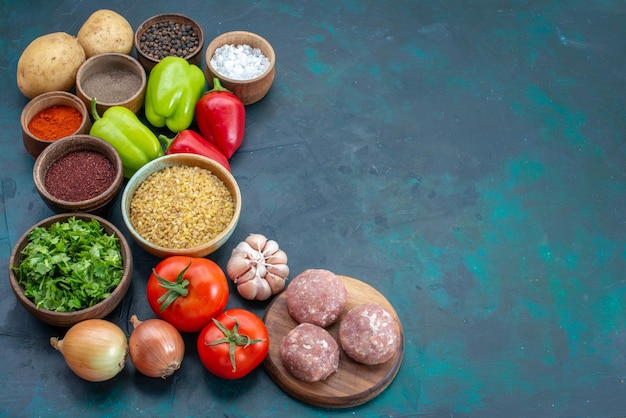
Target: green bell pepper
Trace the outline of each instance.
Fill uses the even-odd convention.
[[[90,135],[98,137],[111,144],[119,154],[122,161],[124,177],[129,178],[140,168],[151,160],[164,155],[162,146],[155,134],[146,126],[138,118],[130,109],[122,106],[113,106],[107,109],[101,117],[97,114],[96,99],[91,100],[91,109],[94,121],[90,131]]]
[[[149,76],[145,96],[145,116],[150,124],[159,128],[165,126],[173,132],[180,132],[188,128],[193,121],[196,103],[205,91],[206,81],[204,74],[198,66],[188,63],[185,59],[175,56],[167,56],[154,66]]]

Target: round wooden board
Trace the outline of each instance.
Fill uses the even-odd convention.
[[[267,308],[264,319],[269,335],[270,342],[269,351],[264,363],[267,371],[280,388],[293,397],[311,405],[329,408],[345,408],[365,403],[381,393],[394,379],[400,367],[404,351],[404,335],[400,321],[394,309],[384,296],[371,286],[357,279],[338,275],[347,287],[347,298],[344,313],[355,306],[366,303],[377,303],[389,310],[397,318],[401,333],[400,344],[397,353],[388,361],[379,365],[369,366],[354,361],[341,351],[338,371],[322,382],[308,383],[296,379],[283,365],[280,353],[280,346],[284,336],[291,330],[298,325],[288,313],[285,292],[278,295]],[[339,321],[326,329],[338,341]]]

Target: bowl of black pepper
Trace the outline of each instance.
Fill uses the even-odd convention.
[[[44,150],[35,161],[33,169],[33,178],[36,189],[48,207],[56,213],[87,213],[106,217],[122,187],[123,181],[123,171],[121,158],[113,146],[101,139],[90,135],[83,134],[69,136],[56,141]]]
[[[200,25],[194,20],[182,14],[169,13],[154,16],[141,23],[135,31],[135,47],[139,61],[148,73],[164,56],[176,56],[186,59],[189,63],[200,67],[202,62],[204,42],[204,34]]]
[[[91,102],[95,97],[97,113],[101,116],[111,106],[123,106],[136,113],[140,110],[144,103],[145,93],[147,82],[147,76],[145,70],[138,60],[129,55],[120,53],[103,53],[92,56],[79,67],[76,78],[76,95],[84,102],[88,109],[91,109]]]

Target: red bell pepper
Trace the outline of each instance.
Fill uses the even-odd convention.
[[[202,136],[215,145],[221,150],[229,160],[236,150],[241,146],[244,137],[245,119],[245,109],[243,103],[238,97],[222,86],[218,78],[214,78],[213,83],[214,87],[198,100],[195,110],[195,116],[198,127]]]
[[[228,160],[221,150],[194,131],[188,129],[178,133],[174,138],[170,138],[164,135],[160,135],[159,139],[165,143],[166,147],[166,155],[178,153],[191,153],[205,156],[219,163],[223,166],[230,172],[231,170]]]

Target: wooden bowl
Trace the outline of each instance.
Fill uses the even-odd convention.
[[[121,209],[124,222],[134,240],[146,251],[158,257],[164,258],[175,255],[183,255],[197,257],[203,257],[212,253],[218,249],[230,238],[236,227],[240,217],[242,201],[239,186],[231,173],[220,164],[213,160],[203,156],[192,154],[181,153],[163,156],[151,161],[138,170],[129,180],[124,190],[122,197]],[[208,242],[191,248],[168,248],[157,245],[143,238],[134,227],[131,221],[130,206],[134,193],[144,180],[154,173],[169,167],[178,165],[195,166],[209,170],[224,183],[230,192],[234,202],[234,211],[233,218],[224,230]]]
[[[146,73],[139,61],[129,55],[120,53],[102,53],[89,58],[79,67],[76,78],[76,94],[90,110],[92,99],[96,96],[97,110],[100,117],[111,106],[123,106],[136,113],[140,110],[144,102],[147,79]]]
[[[198,47],[194,52],[182,57],[192,64],[201,67],[202,57],[202,53],[204,46],[204,34],[201,26],[194,20],[184,15],[175,13],[167,13],[153,16],[141,23],[135,31],[134,40],[135,48],[137,55],[139,61],[148,74],[152,69],[160,60],[149,55],[148,52],[141,48],[141,44],[142,38],[147,30],[156,24],[163,23],[170,21],[178,24],[191,26],[198,36]]]
[[[243,31],[234,31],[225,33],[217,37],[208,45],[206,53],[206,65],[205,70],[209,86],[213,89],[213,78],[217,77],[222,85],[234,94],[246,105],[252,104],[262,99],[268,92],[274,80],[275,72],[275,63],[276,59],[274,51],[270,43],[262,37],[254,33]],[[265,57],[269,58],[270,66],[263,74],[255,78],[247,80],[236,80],[225,76],[218,73],[216,69],[211,65],[211,60],[218,48],[225,45],[247,45],[253,48],[259,48]]]
[[[78,212],[95,214],[101,216],[107,216],[123,184],[123,168],[120,156],[113,146],[101,139],[90,135],[74,135],[57,141],[42,152],[35,162],[33,169],[33,181],[38,192],[48,207],[56,213],[74,213]],[[115,176],[111,185],[99,195],[86,200],[76,201],[64,200],[54,196],[45,186],[46,176],[50,167],[58,160],[70,153],[79,151],[92,151],[100,153],[111,162],[115,171]]]
[[[20,304],[29,312],[38,319],[50,325],[62,327],[69,327],[83,320],[104,317],[113,311],[123,299],[130,285],[132,279],[133,263],[131,250],[124,236],[112,223],[98,216],[78,213],[79,214],[58,214],[42,220],[34,225],[21,236],[14,247],[9,262],[9,277],[12,289]],[[113,291],[110,296],[91,307],[73,312],[57,312],[39,308],[29,299],[24,295],[24,291],[12,269],[19,266],[22,259],[22,252],[28,243],[28,236],[35,227],[48,227],[56,222],[64,222],[71,216],[88,221],[95,219],[102,225],[106,233],[114,235],[120,240],[124,271],[121,281]]]
[[[56,141],[54,140],[43,140],[34,135],[28,128],[30,122],[38,113],[53,106],[68,106],[78,110],[82,116],[82,122],[79,128],[71,134],[85,134],[89,132],[91,125],[90,114],[87,107],[76,95],[63,91],[54,91],[41,94],[29,101],[22,111],[21,116],[21,125],[23,142],[26,149],[35,160],[43,150]]]

